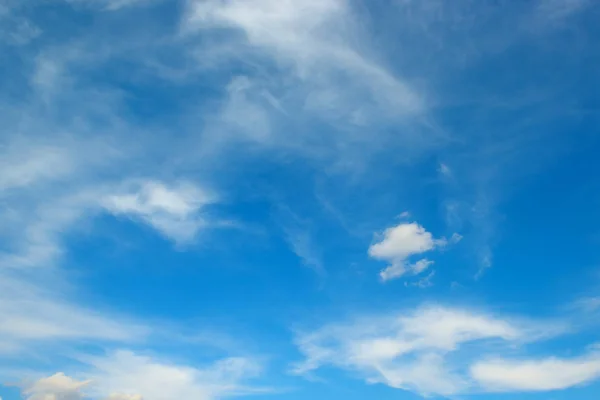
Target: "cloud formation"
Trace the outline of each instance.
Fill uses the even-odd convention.
[[[52,354],[59,349],[70,354],[78,345],[155,347],[148,341],[153,325],[112,311],[121,305],[112,303],[101,309],[87,304],[71,286],[80,271],[66,268],[73,234],[93,231],[93,224],[107,214],[148,227],[175,244],[188,244],[213,223],[208,210],[220,199],[205,188],[203,177],[223,185],[225,190],[254,192],[255,171],[237,175],[257,153],[270,156],[256,161],[259,172],[295,168],[296,159],[325,160],[335,168],[318,169],[319,179],[336,184],[332,171],[350,171],[353,178],[373,167],[360,183],[389,188],[382,180],[401,159],[412,159],[448,140],[452,145],[440,151],[439,173],[459,189],[448,198],[448,226],[472,224],[482,268],[491,266],[494,210],[500,197],[489,188],[501,187],[498,176],[518,164],[499,162],[523,153],[529,165],[532,146],[522,127],[511,131],[498,121],[511,119],[471,105],[492,102],[494,110],[521,102],[522,91],[511,93],[460,76],[487,76],[488,70],[471,68],[471,62],[529,76],[518,64],[504,65],[496,55],[523,41],[523,32],[560,25],[592,3],[586,0],[541,0],[497,12],[500,7],[433,0],[425,2],[397,1],[383,13],[369,2],[345,0],[228,0],[164,2],[184,7],[162,8],[161,0],[0,1],[0,46],[9,61],[2,67],[0,172],[0,355],[18,358],[26,352]],[[555,327],[444,306],[421,308],[347,324],[335,324],[297,338],[306,359],[294,369],[304,374],[329,364],[358,374],[367,380],[421,393],[449,395],[479,391],[540,391],[561,389],[598,379],[598,356],[592,352],[577,358],[499,358],[497,350],[518,352],[519,345],[556,333]],[[119,351],[103,357],[84,358],[85,367],[71,375],[57,374],[34,383],[23,392],[33,400],[79,400],[83,398],[122,400],[212,399],[261,392],[245,382],[260,374],[260,365],[250,358],[226,358],[207,365],[182,364],[129,351]],[[435,272],[424,254],[442,248],[460,237],[438,238],[414,221],[389,227],[367,251],[372,258],[390,263],[379,275],[382,281],[417,275],[416,287],[429,287]],[[317,242],[302,223],[283,228],[286,241],[305,264],[323,274],[322,250],[327,243]],[[449,114],[460,116],[462,107],[468,108],[472,125],[448,133],[442,124]],[[482,87],[500,97],[491,99],[469,91],[469,86]],[[358,184],[342,196],[359,198],[364,190]],[[598,299],[589,298],[581,309],[598,310]],[[519,84],[519,80],[501,73],[498,82]],[[545,57],[528,66],[537,71],[548,64]],[[388,17],[398,29],[386,33],[384,17]],[[585,47],[585,33],[579,32],[577,48]],[[154,6],[134,15],[135,6]],[[497,26],[517,26],[509,32],[497,30]],[[353,228],[365,221],[348,218]],[[287,181],[276,190],[297,185]],[[476,359],[473,348],[486,357]],[[143,315],[154,314],[149,304]]]
[[[232,1],[192,1],[184,26],[186,30],[221,28],[237,30],[242,36],[240,45],[263,53],[284,67],[289,67],[294,75],[305,84],[309,85],[305,102],[307,108],[360,121],[369,117],[366,101],[354,102],[353,96],[366,95],[372,100],[376,108],[388,115],[417,112],[423,109],[423,101],[406,83],[395,77],[355,47],[356,32],[360,30],[349,3],[345,0],[311,0],[300,2],[289,0],[257,0],[245,1],[236,0]]]
[[[148,328],[142,324],[131,321],[127,318],[97,311],[71,303],[67,298],[62,297],[49,288],[44,288],[30,282],[17,279],[3,273],[0,285],[0,354],[14,355],[30,349],[41,347],[46,348],[60,342],[80,343],[99,342],[141,342],[146,338],[149,332]]]
[[[600,378],[600,354],[594,353],[585,357],[569,359],[551,358],[528,360],[514,360],[494,359],[478,362],[471,366],[470,374],[485,390],[495,392],[519,392],[560,390],[584,384]]]
[[[81,360],[87,364],[87,371],[77,373],[87,378],[80,381],[61,373],[40,379],[21,388],[27,400],[73,400],[94,399],[117,400],[166,400],[192,398],[199,400],[216,400],[225,397],[233,397],[248,394],[265,392],[269,389],[249,386],[244,383],[256,377],[261,371],[260,365],[253,360],[246,358],[226,358],[201,368],[162,362],[151,357],[138,355],[130,351],[122,350],[103,357],[85,357]]]
[[[23,389],[23,393],[26,397],[26,400],[79,400],[83,399],[83,395],[81,391],[84,387],[90,384],[90,381],[79,381],[67,376],[63,373],[57,373],[53,375],[45,378],[42,378],[31,385]]]
[[[213,145],[218,142],[220,146],[240,139],[249,140],[265,149],[275,150],[333,165],[337,168],[356,170],[373,153],[384,151],[386,143],[406,155],[414,155],[436,144],[441,135],[428,127],[424,116],[427,112],[427,100],[411,82],[389,68],[370,40],[364,22],[348,0],[301,1],[284,0],[216,1],[194,1],[190,2],[181,26],[182,36],[193,43],[201,43],[196,56],[198,69],[231,68],[239,73],[227,80],[220,112],[211,116],[212,130],[222,132],[218,138],[204,138]],[[393,132],[383,128],[393,126]],[[245,68],[238,68],[241,61]],[[333,134],[332,128],[340,134]]]
[[[302,334],[297,338],[298,349],[307,357],[304,361],[295,365],[292,371],[298,374],[307,374],[324,366],[332,366],[359,373],[368,383],[382,383],[391,387],[413,391],[423,395],[440,395],[447,396],[470,392],[482,384],[492,368],[482,365],[474,367],[474,382],[467,369],[474,357],[501,346],[514,346],[537,340],[560,333],[562,328],[553,324],[499,317],[469,310],[436,306],[424,306],[419,308],[382,316],[363,318],[347,324],[332,324],[310,333]]]
[[[199,229],[207,225],[207,221],[199,214],[203,207],[216,201],[215,196],[189,182],[181,182],[168,186],[161,182],[153,181],[145,181],[135,185],[124,193],[108,195],[103,199],[102,204],[108,211],[116,215],[122,215],[137,219],[147,224],[165,236],[178,242],[189,242],[194,238]]]
[[[424,253],[433,249],[446,246],[448,242],[445,238],[435,239],[431,233],[427,231],[420,225],[415,222],[412,223],[403,223],[385,230],[380,241],[371,245],[368,251],[369,255],[373,258],[381,260],[389,261],[391,264],[380,272],[380,277],[382,281],[386,281],[400,278],[406,274],[415,275],[419,275],[430,267],[434,262],[425,258],[412,263],[407,260],[412,256]],[[459,236],[454,236],[457,240]]]

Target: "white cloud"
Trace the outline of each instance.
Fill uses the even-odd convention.
[[[64,252],[63,237],[66,233],[83,228],[84,222],[99,211],[98,199],[103,189],[104,180],[94,181],[94,185],[88,185],[88,179],[96,168],[102,169],[115,160],[110,147],[94,138],[78,140],[67,134],[51,134],[35,139],[40,123],[26,119],[14,124],[14,136],[9,136],[0,150],[0,199],[3,205],[0,214],[2,249],[0,256],[0,352],[13,355],[31,353],[42,347],[47,351],[50,347],[67,342],[71,343],[144,340],[147,332],[145,328],[124,318],[88,308],[70,301],[74,293],[57,264]],[[52,124],[48,123],[47,129],[52,131]],[[7,120],[12,121],[9,114]]]
[[[89,71],[73,71],[59,59],[40,57],[33,83],[38,91],[52,91],[42,106],[16,110],[23,118],[15,122],[6,117],[7,103],[0,107],[6,130],[40,145],[4,152],[5,146],[0,151],[1,224],[3,238],[2,247],[10,257],[2,257],[2,267],[14,268],[24,266],[51,267],[66,248],[63,238],[99,213],[107,210],[146,223],[177,242],[191,240],[206,223],[203,207],[211,201],[197,201],[206,193],[197,186],[154,180],[123,188],[121,181],[129,181],[141,169],[150,176],[165,176],[146,171],[164,167],[160,162],[139,157],[139,153],[156,154],[163,143],[144,127],[144,135],[135,135],[136,128],[119,117],[132,110],[117,103],[95,94],[102,93],[103,64],[85,64]],[[272,128],[264,102],[281,113],[287,108],[319,114],[332,121],[361,125],[422,113],[427,105],[423,96],[395,72],[390,72],[361,38],[360,24],[347,2],[334,0],[286,1],[269,0],[241,1],[193,2],[188,22],[196,27],[216,28],[223,37],[234,37],[232,53],[242,48],[241,59],[250,52],[249,65],[257,55],[269,57],[268,67],[291,73],[281,79],[271,76],[265,82],[255,77],[233,81],[227,92],[230,101],[223,109],[223,118],[246,129],[251,126],[254,141],[269,141],[271,136],[288,130]],[[41,268],[31,273],[34,291],[4,291],[0,297],[2,325],[0,329],[0,348],[11,352],[22,344],[50,340],[109,340],[124,341],[143,336],[145,330],[111,315],[93,311],[69,301],[53,280],[42,282],[43,294],[37,285],[47,277]],[[432,391],[451,393],[461,382],[445,369],[439,346],[428,346],[437,354],[421,354],[409,370],[395,366],[382,368],[374,373],[377,379],[403,386],[430,387]],[[387,272],[392,277],[409,271],[415,274],[428,270],[431,262],[425,258],[409,264],[408,257],[436,248],[437,244],[427,250],[414,250],[381,258],[398,264]],[[111,151],[97,147],[95,138],[107,136],[115,140],[115,147],[124,157],[116,162]],[[203,375],[196,369],[168,364],[168,376],[185,377]],[[308,240],[295,240],[295,250],[309,262],[317,263]],[[387,346],[402,354],[402,342],[384,340],[375,346],[374,357],[387,352]],[[133,58],[146,59],[144,44],[123,40],[123,49],[132,50]],[[95,81],[91,90],[76,90],[61,79],[65,76],[78,82]],[[57,138],[57,132],[74,132],[86,140],[66,144]],[[114,9],[142,1],[126,0],[105,0],[102,5]],[[152,364],[147,370],[161,370],[167,364],[137,357],[138,364]],[[322,146],[323,149],[344,149],[354,142],[339,134],[340,146]],[[127,145],[127,137],[144,144],[138,154]],[[101,50],[89,36],[80,41],[94,52]],[[363,129],[364,143],[373,141],[374,132]],[[127,64],[130,59],[120,53],[115,64]],[[404,135],[405,129],[394,130],[394,137]],[[184,378],[195,389],[195,378]],[[323,132],[319,130],[311,137],[319,139]],[[143,388],[150,384],[142,383],[130,385]],[[13,283],[3,274],[0,281]],[[178,122],[190,116],[177,115]],[[421,368],[430,368],[427,377]],[[427,381],[433,377],[442,384]],[[93,28],[84,34],[95,35]],[[411,58],[409,51],[401,58]]]
[[[564,389],[587,383],[600,378],[600,357],[594,356],[575,359],[568,359],[550,358],[534,360],[505,360],[499,359],[477,362],[470,369],[471,375],[485,390],[503,392],[547,391]]]
[[[26,397],[26,400],[83,400],[83,395],[81,391],[84,387],[90,384],[90,381],[79,381],[67,376],[63,373],[58,373],[49,377],[40,379],[28,387],[24,388],[23,393]]]
[[[123,197],[115,197],[111,205],[150,223],[173,237],[186,238],[198,229],[198,206],[207,200],[207,194],[194,186],[183,183],[170,185],[156,181],[144,182],[139,192],[120,192],[125,188],[132,188],[111,177],[110,163],[120,161],[119,157],[115,157],[112,148],[104,143],[91,139],[81,142],[68,136],[41,139],[35,143],[21,138],[7,141],[0,149],[0,164],[7,173],[0,174],[0,199],[5,206],[0,212],[2,248],[0,255],[0,352],[14,355],[43,348],[47,351],[54,346],[66,343],[140,342],[146,339],[148,331],[144,326],[107,311],[103,312],[72,302],[76,292],[69,284],[59,265],[65,251],[64,236],[75,231],[86,229],[89,221],[106,210],[103,202],[115,193],[123,193]],[[98,169],[106,175],[98,175]]]
[[[88,366],[76,375],[85,376],[85,380],[79,381],[60,373],[38,380],[23,388],[23,394],[30,400],[78,400],[89,399],[124,400],[165,400],[180,399],[213,400],[256,393],[264,393],[268,389],[249,386],[244,383],[257,377],[261,371],[261,366],[253,360],[246,358],[228,358],[220,360],[201,368],[161,361],[151,357],[138,355],[130,351],[121,350],[103,357],[84,357],[80,360]]]
[[[403,219],[410,218],[411,214],[409,211],[405,211],[403,212],[397,216],[399,217],[397,218]]]
[[[88,398],[83,391],[92,384],[92,380],[79,381],[60,372],[48,377],[40,379],[22,388],[22,393],[27,400],[81,400]],[[126,394],[111,394],[104,400],[144,400],[141,396],[137,394],[132,395]]]
[[[413,286],[411,287],[416,287],[424,289],[433,286],[433,284],[432,280],[435,275],[435,271],[431,271],[429,274],[420,279],[415,282],[406,282],[404,283],[406,287]]]
[[[307,358],[294,366],[293,373],[306,374],[323,366],[331,365],[360,373],[366,381],[382,383],[392,387],[409,390],[426,395],[449,395],[466,392],[472,387],[469,378],[459,371],[467,364],[468,357],[461,347],[476,348],[497,343],[516,344],[539,338],[543,335],[554,335],[557,331],[555,326],[524,322],[458,309],[428,306],[405,312],[379,317],[359,319],[349,324],[336,324],[327,326],[311,333],[299,335],[297,341],[298,348]]]
[[[306,267],[313,269],[316,273],[323,277],[326,273],[325,268],[323,264],[322,257],[316,244],[312,237],[311,228],[309,222],[301,218],[287,207],[279,206],[275,218],[277,222],[281,227],[284,237],[291,249]]]
[[[178,242],[188,242],[194,238],[200,228],[206,226],[207,222],[200,213],[203,207],[216,201],[213,195],[188,182],[181,182],[174,185],[166,185],[160,182],[152,181],[145,181],[138,185],[135,185],[124,193],[106,196],[102,201],[103,206],[110,212],[116,215],[125,215],[140,220],[149,225],[164,235]]]
[[[446,239],[436,239],[420,225],[414,222],[412,223],[403,223],[385,230],[381,241],[371,245],[368,252],[372,258],[389,261],[392,264],[380,272],[380,277],[384,281],[400,278],[406,274],[417,275],[428,269],[434,262],[427,259],[422,259],[412,263],[406,261],[409,257],[429,251],[435,248],[444,246],[448,243]]]
[[[219,47],[231,49],[228,53],[214,52],[218,60],[211,63],[236,61],[242,54],[247,60],[260,59],[260,65],[274,65],[282,74],[277,76],[270,74],[268,81],[263,79],[264,74],[259,71],[259,77],[251,78],[257,94],[268,92],[267,88],[274,88],[279,100],[284,100],[284,105],[278,104],[274,111],[278,115],[288,105],[295,113],[299,110],[318,115],[335,124],[354,125],[365,125],[420,114],[425,108],[425,101],[408,83],[389,72],[373,55],[373,47],[368,43],[361,43],[365,37],[362,26],[347,0],[310,0],[301,2],[290,0],[255,0],[245,1],[235,0],[231,1],[191,1],[182,29],[189,34],[199,30],[220,32],[224,29],[229,30],[224,43],[219,41]],[[246,115],[250,109],[253,115],[263,119],[265,112],[256,109],[268,110],[256,100],[251,107],[247,101],[241,111]],[[295,139],[293,134],[283,144]],[[203,58],[212,52],[202,51]],[[232,102],[240,101],[233,97]],[[310,135],[304,131],[303,136]]]
[[[17,353],[40,346],[52,345],[61,342],[79,343],[86,342],[139,342],[144,340],[149,332],[145,326],[131,322],[124,318],[114,315],[103,314],[98,311],[72,304],[52,290],[54,286],[61,287],[55,279],[46,279],[47,287],[40,287],[42,283],[25,281],[11,276],[6,272],[2,272],[0,287],[0,353]]]
[[[43,139],[34,146],[23,140],[8,140],[0,149],[0,168],[2,172],[0,176],[0,191],[5,198],[7,190],[22,188],[45,182],[55,182],[70,177],[73,172],[76,161],[74,154],[71,154],[64,141],[57,143],[44,143]]]
[[[379,242],[371,246],[368,253],[373,257],[384,259],[395,259],[393,258],[405,259],[411,255],[425,252],[434,248],[436,244],[431,233],[427,232],[424,228],[416,223],[403,223],[385,230],[383,239]]]
[[[59,193],[55,198],[50,198],[45,202],[39,202],[28,196],[17,196],[21,203],[9,197],[9,201],[12,207],[4,213],[0,213],[0,218],[7,223],[7,228],[0,232],[0,235],[5,237],[6,246],[10,251],[0,254],[0,265],[9,268],[29,268],[33,267],[51,269],[63,253],[62,237],[64,233],[73,228],[75,223],[82,220],[87,216],[92,216],[97,208],[94,191],[62,197]]]
[[[226,358],[202,368],[163,362],[150,357],[137,355],[129,351],[119,351],[105,358],[92,358],[87,361],[93,368],[91,375],[98,396],[105,392],[130,393],[140,394],[145,400],[167,400],[188,398],[202,400],[210,400],[225,397],[260,392],[260,389],[247,386],[243,382],[258,376],[261,371],[260,365],[253,360],[246,358]]]
[[[217,200],[214,195],[189,182],[179,181],[173,183],[151,180],[122,184],[119,179],[97,179],[91,185],[86,181],[108,162],[116,160],[110,148],[103,148],[102,144],[94,143],[83,145],[77,141],[61,140],[54,145],[42,143],[38,145],[22,143],[12,143],[0,150],[0,166],[4,166],[7,172],[0,175],[0,198],[7,206],[0,213],[0,220],[5,228],[0,231],[0,235],[4,240],[5,251],[0,254],[0,265],[11,268],[32,267],[52,267],[63,253],[62,237],[66,233],[104,212],[127,216],[145,223],[167,237],[179,243],[190,242],[199,230],[210,222],[201,214],[203,207]],[[91,155],[84,161],[90,145],[96,147],[98,155]],[[44,201],[39,198],[43,193]]]
[[[79,46],[83,40],[73,45],[39,50],[39,57],[31,57],[29,86],[24,92],[32,96],[17,102],[0,99],[0,114],[5,124],[6,134],[0,148],[0,245],[0,352],[4,357],[52,355],[81,344],[140,343],[148,339],[149,331],[144,323],[112,312],[110,307],[89,307],[80,300],[80,292],[69,283],[69,272],[62,269],[63,256],[69,249],[68,237],[74,233],[87,232],[96,217],[109,211],[103,202],[112,199],[110,212],[121,213],[149,224],[174,240],[189,240],[207,220],[199,215],[201,206],[208,201],[208,193],[185,181],[163,181],[156,179],[132,184],[141,166],[148,175],[163,176],[165,165],[155,166],[156,158],[148,163],[147,153],[160,157],[162,141],[158,146],[152,127],[145,131],[144,140],[139,140],[139,129],[122,117],[118,92],[99,84],[89,85],[79,68],[92,66],[99,58],[79,49],[95,46]]]
[[[312,269],[316,272],[321,275],[325,273],[320,254],[316,250],[312,239],[309,232],[305,230],[289,228],[285,232],[286,238],[292,250],[301,260],[304,265]]]

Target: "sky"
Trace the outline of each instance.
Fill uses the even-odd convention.
[[[0,0],[0,399],[5,400],[219,400],[223,399],[280,400],[384,400],[451,399],[596,400],[600,391],[600,51],[600,3],[585,0]]]

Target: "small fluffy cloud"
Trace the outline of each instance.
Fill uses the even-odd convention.
[[[538,360],[532,360],[516,361],[499,359],[479,362],[473,365],[470,370],[471,376],[484,388],[489,391],[505,392],[546,391],[563,389],[587,383],[600,378],[600,356],[596,354],[589,357],[574,359],[566,359],[550,358]]]
[[[86,386],[90,384],[90,381],[79,381],[67,376],[63,373],[58,373],[46,378],[42,378],[23,390],[23,394],[26,396],[26,400],[83,400],[83,396],[82,389]]]
[[[200,228],[206,225],[206,220],[199,214],[203,207],[215,201],[214,196],[193,184],[187,182],[170,185],[155,181],[147,181],[132,187],[124,193],[106,196],[103,202],[104,208],[115,215],[124,215],[143,222],[149,225],[167,237],[179,242],[187,242],[193,239]]]
[[[386,281],[399,278],[406,274],[417,275],[428,269],[434,262],[427,259],[421,259],[413,263],[408,262],[408,258],[414,255],[420,254],[448,244],[447,239],[435,239],[431,233],[427,231],[420,225],[414,222],[412,223],[402,223],[396,226],[386,229],[383,234],[383,238],[378,242],[370,246],[368,253],[373,258],[391,262],[389,266],[380,272],[380,276],[383,281]]]
[[[91,380],[79,381],[60,372],[46,378],[42,378],[23,388],[22,392],[26,400],[82,400],[88,397],[84,393],[85,388],[90,386]],[[104,400],[143,400],[140,395],[116,394],[112,394]]]
[[[543,334],[552,334],[553,329],[548,326],[524,323],[466,310],[438,307],[424,307],[412,311],[381,317],[361,319],[349,324],[330,325],[308,334],[300,335],[297,340],[298,347],[307,359],[293,367],[293,373],[306,374],[323,366],[330,365],[361,373],[367,382],[382,383],[395,388],[410,390],[426,395],[450,395],[465,392],[471,387],[469,377],[459,371],[465,365],[455,364],[463,346],[470,347],[498,342],[514,344],[530,340]]]

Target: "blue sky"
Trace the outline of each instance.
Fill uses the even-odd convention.
[[[423,0],[0,0],[0,383],[1,400],[216,400],[228,398],[301,400],[439,398],[593,400],[600,389],[600,166],[598,45],[600,8],[593,0],[461,1]]]

